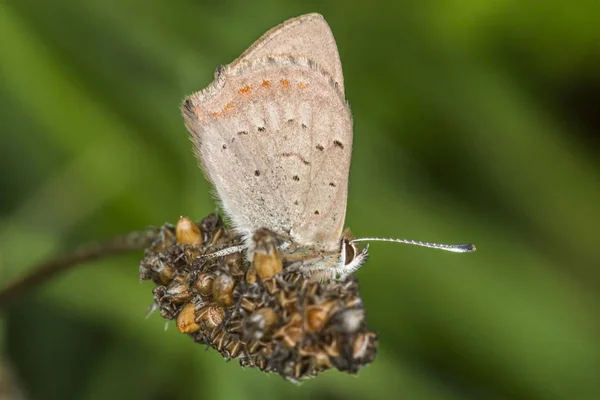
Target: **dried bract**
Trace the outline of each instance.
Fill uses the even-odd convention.
[[[266,372],[276,373],[289,380],[296,381],[317,375],[321,371],[333,368],[353,374],[374,360],[377,348],[377,335],[366,327],[365,315],[356,278],[352,275],[343,280],[324,283],[310,280],[297,272],[287,270],[279,252],[276,241],[269,231],[261,230],[255,240],[255,246],[250,252],[252,260],[245,260],[245,253],[230,254],[223,257],[202,257],[206,254],[241,244],[241,239],[227,230],[216,215],[210,215],[199,223],[179,222],[177,229],[170,225],[163,226],[159,239],[148,249],[140,265],[140,279],[154,281],[157,286],[153,290],[154,303],[163,318],[176,321],[180,331],[191,336],[196,342],[213,347],[227,358],[237,358],[242,366],[258,368]],[[187,240],[196,226],[202,241]],[[175,240],[182,237],[180,227],[190,228],[182,242]]]

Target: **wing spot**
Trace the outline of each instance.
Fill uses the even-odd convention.
[[[293,178],[294,181],[299,181],[300,179],[298,175],[294,175]]]
[[[324,147],[322,145],[318,144],[317,146],[316,144],[316,149],[320,151],[323,151],[324,149]]]
[[[254,173],[254,175],[258,177],[259,175],[260,177],[260,171],[259,170],[255,170]]]
[[[263,132],[267,129],[264,127],[260,127],[259,125],[258,130],[259,132]]]
[[[289,81],[286,79],[281,79],[280,82],[282,86],[286,89],[290,88],[289,87]]]
[[[252,87],[251,85],[246,85],[238,90],[238,93],[242,95],[248,95],[251,93]]]
[[[344,146],[342,142],[338,140],[334,140],[334,142],[333,142],[335,146],[340,147],[342,150],[344,147]]]
[[[280,156],[287,157],[297,157],[304,165],[308,165],[312,164],[307,160],[298,153],[292,152],[285,152],[280,154],[282,155]]]

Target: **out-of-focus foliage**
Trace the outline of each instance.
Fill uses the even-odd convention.
[[[151,299],[151,283],[138,284],[139,254],[97,263],[61,276],[8,310],[0,320],[3,362],[9,364],[23,392],[31,399],[263,399],[294,398],[513,399],[600,399],[600,330],[598,311],[600,287],[600,157],[600,4],[596,1],[368,1],[299,2],[267,0],[251,1],[61,0],[5,0],[0,7],[0,280],[21,276],[37,261],[77,244],[152,225],[173,222],[182,214],[198,219],[214,210],[208,186],[195,162],[178,107],[184,96],[209,84],[216,66],[230,62],[266,30],[288,18],[308,12],[321,12],[334,30],[344,67],[347,96],[355,116],[355,146],[350,182],[347,224],[356,236],[390,236],[442,242],[475,242],[477,253],[461,255],[385,243],[372,243],[370,260],[358,274],[370,326],[379,331],[381,347],[376,362],[355,377],[330,372],[299,386],[223,361],[215,351],[206,351],[155,316],[143,318]]]

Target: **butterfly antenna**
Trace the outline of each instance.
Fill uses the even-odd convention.
[[[465,253],[474,252],[476,249],[475,245],[471,244],[441,244],[425,242],[404,239],[386,238],[359,238],[351,241],[351,243],[355,242],[368,241],[376,241],[391,242],[402,243],[424,247],[438,249],[458,253]]]

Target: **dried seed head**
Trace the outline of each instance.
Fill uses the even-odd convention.
[[[177,241],[181,244],[187,245],[191,245],[202,244],[203,240],[203,236],[201,231],[199,227],[190,219],[186,217],[181,217],[178,222],[176,226],[176,237]]]
[[[158,285],[152,291],[156,307],[164,319],[176,319],[178,330],[187,334],[197,343],[206,344],[220,352],[226,358],[237,357],[241,365],[279,374],[287,380],[295,381],[314,376],[324,370],[331,368],[354,373],[374,360],[377,347],[377,336],[366,327],[363,305],[359,295],[357,279],[353,276],[334,282],[314,282],[286,267],[290,262],[286,257],[279,268],[276,236],[265,230],[247,260],[244,253],[235,253],[225,257],[203,258],[199,256],[241,244],[243,238],[228,231],[217,216],[212,215],[195,225],[201,229],[202,241],[194,245],[183,245],[176,241],[176,228],[170,225],[163,226],[159,237],[146,252],[140,264],[140,279],[150,279]]]
[[[254,234],[252,238],[253,247],[250,249],[253,256],[252,266],[256,269],[257,274],[261,279],[266,280],[279,273],[283,270],[283,262],[281,254],[277,247],[277,242],[275,236],[269,230],[263,229],[259,229]]]
[[[195,320],[195,307],[193,303],[187,303],[181,310],[177,318],[176,324],[178,329],[181,333],[187,334],[195,332],[200,330],[200,326]]]
[[[213,280],[213,293],[214,301],[219,305],[223,307],[230,307],[233,303],[233,291],[235,284],[235,282],[231,276],[225,274],[221,274]]]

